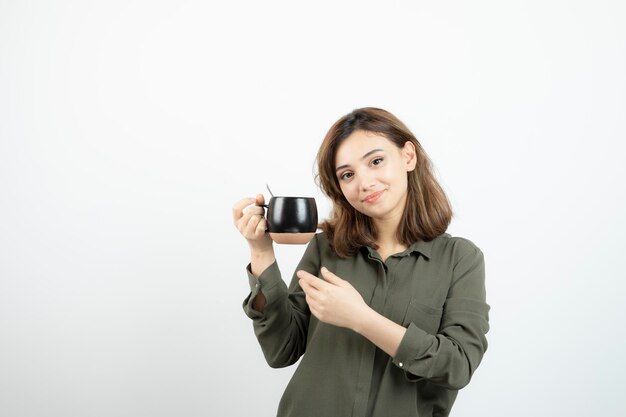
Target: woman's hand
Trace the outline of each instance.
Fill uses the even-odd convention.
[[[367,305],[360,294],[351,284],[332,273],[324,267],[320,270],[325,281],[303,270],[298,271],[299,283],[306,295],[306,300],[313,315],[323,322],[337,326],[351,329],[355,331],[359,331],[361,325],[360,321],[366,314],[370,308]]]
[[[264,204],[264,195],[258,194],[255,199],[249,198],[242,199],[233,206],[233,218],[235,226],[241,234],[247,241],[253,254],[273,252],[273,242],[268,234],[265,232],[267,228],[267,222],[264,216],[264,208],[260,206]]]

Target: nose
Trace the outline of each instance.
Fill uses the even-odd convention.
[[[364,173],[361,177],[360,186],[361,190],[364,191],[368,191],[374,188],[376,181],[373,175],[365,174]]]

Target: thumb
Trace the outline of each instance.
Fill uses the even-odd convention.
[[[256,205],[261,205],[265,204],[265,202],[263,194],[257,194],[256,199]]]
[[[329,271],[326,267],[322,267],[321,270],[322,275],[326,281],[330,283],[335,285],[342,286],[345,281],[333,273]]]

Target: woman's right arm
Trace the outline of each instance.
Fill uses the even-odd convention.
[[[247,241],[251,252],[251,272],[257,279],[271,265],[275,262],[275,257],[273,247],[273,243],[269,235],[265,231],[267,228],[267,224],[264,214],[264,208],[260,206],[264,205],[264,195],[258,194],[255,199],[249,198],[242,199],[233,206],[233,218],[235,226]],[[263,312],[266,301],[265,297],[261,291],[254,300],[253,308],[259,312]]]
[[[247,271],[251,291],[248,297],[244,300],[243,307],[246,315],[252,319],[255,334],[268,364],[273,367],[284,367],[295,363],[305,351],[310,317],[310,311],[298,279],[294,273],[289,288],[283,279],[275,259],[271,238],[265,233],[266,221],[262,218],[263,212],[262,207],[255,207],[251,204],[263,204],[262,196],[257,196],[257,200],[245,199],[236,204],[234,208],[235,223],[238,229],[247,240],[251,250],[251,261]],[[320,253],[317,240],[314,238],[307,247],[297,269],[301,269],[317,275],[320,267]]]

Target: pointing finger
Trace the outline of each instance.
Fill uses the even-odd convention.
[[[330,284],[304,270],[299,270],[296,275],[303,281],[311,287],[317,290],[321,290],[328,287]]]
[[[321,270],[322,275],[326,281],[332,284],[342,286],[345,281],[333,273],[329,271],[326,267],[322,267]]]

